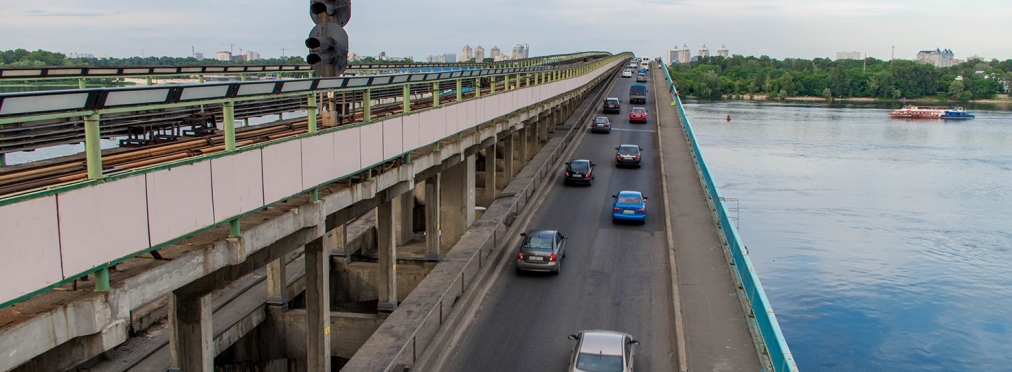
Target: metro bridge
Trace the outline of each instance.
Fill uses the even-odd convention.
[[[553,62],[445,72],[0,94],[0,130],[23,127],[22,140],[53,135],[47,124],[81,121],[69,137],[84,139],[85,154],[44,164],[0,167],[0,250],[8,259],[0,276],[0,370],[63,370],[86,366],[94,370],[212,370],[217,367],[323,371],[340,366],[349,371],[446,370],[547,370],[563,368],[571,345],[565,335],[592,328],[618,329],[640,338],[636,361],[640,370],[797,370],[698,147],[669,77],[655,62],[650,72],[647,125],[628,124],[617,115],[613,135],[586,135],[586,123],[598,114],[604,96],[623,97],[630,82],[617,78],[632,54],[589,53],[557,57]],[[110,117],[129,127],[129,116],[196,109],[218,111],[201,133],[186,133],[132,150],[100,150],[97,144]],[[564,272],[557,277],[515,276],[509,271],[520,231],[554,227],[572,238]],[[650,195],[650,216],[645,226],[611,226],[607,194],[634,188]],[[237,128],[236,120],[263,112],[236,110],[279,99],[297,99],[301,106],[276,109],[306,111],[306,119]],[[578,156],[598,162],[598,183],[589,188],[561,188],[561,164]],[[621,143],[638,143],[646,149],[643,170],[611,170],[612,148]],[[164,149],[194,139],[204,144]],[[283,130],[251,133],[278,125]]]

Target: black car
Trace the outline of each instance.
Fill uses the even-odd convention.
[[[591,122],[591,132],[595,133],[599,132],[610,133],[611,129],[611,122],[609,118],[604,116],[600,116],[595,118],[593,122]]]
[[[592,184],[594,177],[593,169],[596,165],[591,161],[584,159],[577,159],[566,163],[567,167],[564,174],[564,184],[566,185],[584,183],[588,185],[588,186]]]
[[[636,145],[623,144],[616,148],[617,152],[616,157],[616,166],[622,166],[629,165],[638,168],[640,167],[641,153],[642,148]]]
[[[603,104],[603,113],[607,114],[612,113],[616,114],[620,113],[620,101],[618,98],[610,97],[606,98]]]

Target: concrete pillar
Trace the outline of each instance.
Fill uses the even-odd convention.
[[[382,311],[391,312],[397,308],[396,274],[396,236],[395,232],[397,223],[394,218],[394,200],[378,205],[376,221],[377,244],[379,260],[379,279],[377,284],[378,300],[378,310]],[[396,198],[404,197],[401,195]]]
[[[413,192],[407,192],[398,196],[394,199],[393,218],[395,226],[395,244],[399,246],[405,245],[413,238],[413,212],[415,201]]]
[[[330,245],[334,255],[349,257],[351,253],[347,251],[347,224],[343,224],[331,230],[329,235],[331,240]]]
[[[515,155],[515,139],[516,133],[511,133],[503,138],[503,170],[504,178],[502,183],[503,187],[512,181],[513,177],[515,174],[515,163],[514,159]]]
[[[518,135],[517,146],[519,151],[517,155],[519,162],[515,170],[517,172],[526,165],[529,158],[528,156],[529,150],[529,127],[530,123],[525,123],[524,127],[518,131]]]
[[[440,224],[441,220],[440,216],[441,202],[440,204],[441,184],[441,174],[438,173],[425,181],[425,201],[426,205],[425,212],[426,221],[425,225],[426,229],[426,252],[425,257],[427,261],[439,261],[440,257]]]
[[[477,204],[485,207],[488,207],[496,197],[497,190],[496,185],[496,155],[497,141],[492,145],[484,149],[484,164],[485,170],[483,175],[485,183],[481,193],[477,202]]]
[[[168,313],[170,333],[170,356],[171,366],[177,367],[182,371],[196,371],[213,372],[213,360],[215,356],[212,321],[212,303],[210,294],[197,297],[189,297],[181,296],[176,292],[171,292],[169,296]]]
[[[324,249],[324,242],[322,238],[313,241],[305,246],[305,264],[306,302],[307,372],[329,372],[331,368],[330,305],[329,274],[330,270],[329,249]]]
[[[287,283],[286,268],[286,256],[269,263],[267,267],[267,304],[275,306],[284,306],[288,301],[286,287]]]
[[[474,220],[474,212],[475,198],[474,191],[475,155],[470,155],[462,162],[442,172],[442,177],[440,181],[440,249],[442,255],[453,247],[469,226]]]

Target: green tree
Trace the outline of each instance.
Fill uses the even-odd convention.
[[[956,99],[962,99],[963,94],[964,90],[964,83],[960,80],[953,80],[951,84],[949,85],[948,89],[948,93],[949,97]]]

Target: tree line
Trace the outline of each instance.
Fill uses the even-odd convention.
[[[780,99],[799,96],[820,96],[828,99],[858,97],[889,99],[922,98],[945,98],[959,100],[984,99],[994,98],[998,93],[1007,93],[1005,82],[1012,82],[1012,59],[1003,61],[993,60],[989,62],[975,59],[953,66],[943,68],[908,60],[885,61],[871,58],[861,60],[799,59],[790,58],[779,60],[764,56],[759,57],[735,55],[731,57],[714,56],[700,58],[690,63],[669,65],[669,71],[674,82],[682,93],[705,99],[719,99],[725,97],[764,95]]]
[[[162,66],[167,65],[204,65],[227,64],[305,64],[304,58],[300,56],[294,56],[284,59],[276,58],[262,59],[251,61],[219,61],[215,59],[205,59],[199,60],[192,57],[174,57],[162,56],[115,58],[67,58],[65,54],[43,50],[29,51],[25,49],[0,50],[0,67],[32,67],[55,66],[103,66],[126,65]]]

